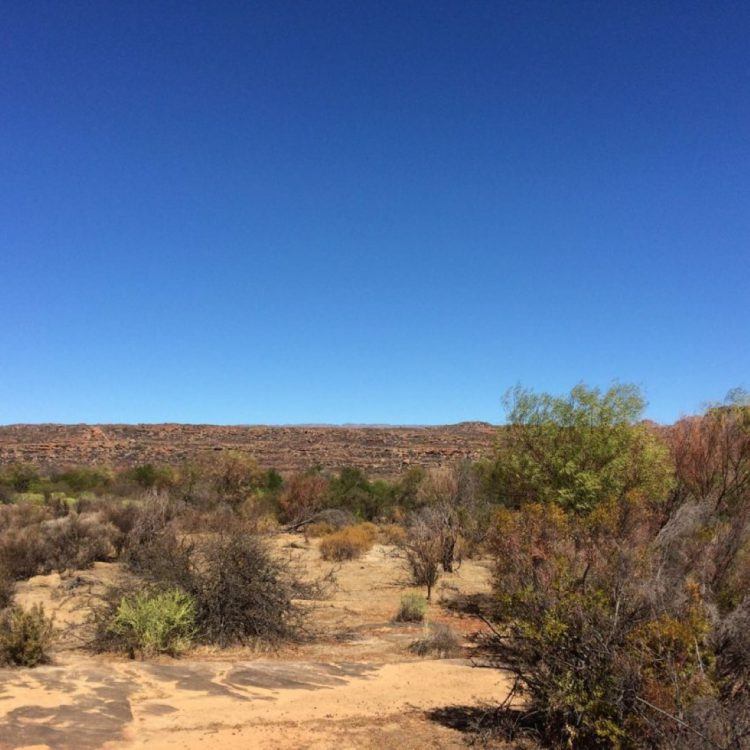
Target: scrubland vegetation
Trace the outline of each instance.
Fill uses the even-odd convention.
[[[30,667],[49,659],[55,626],[42,609],[14,606],[15,583],[39,574],[80,572],[100,561],[116,562],[120,577],[92,607],[89,649],[141,658],[183,654],[197,646],[275,645],[312,638],[303,602],[323,596],[324,582],[308,580],[270,544],[279,531],[295,532],[333,566],[365,564],[376,543],[398,556],[406,580],[424,592],[394,596],[393,619],[397,622],[422,622],[441,576],[459,570],[465,558],[484,559],[492,570],[492,588],[465,609],[484,623],[474,656],[514,676],[512,694],[498,696],[498,710],[487,713],[484,730],[503,741],[576,748],[748,748],[750,739],[750,408],[745,394],[735,391],[726,402],[665,428],[641,421],[644,404],[638,389],[617,385],[605,392],[579,386],[562,398],[515,389],[506,398],[508,425],[499,429],[495,452],[476,464],[464,462],[427,472],[416,467],[391,481],[371,481],[357,469],[345,468],[333,474],[318,470],[285,477],[238,453],[179,466],[75,467],[44,474],[27,465],[4,466],[0,473],[0,663]],[[424,636],[409,647],[413,655],[460,655],[463,643],[447,625],[426,623]]]

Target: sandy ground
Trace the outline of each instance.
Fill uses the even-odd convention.
[[[425,625],[407,626],[390,622],[402,594],[409,590],[404,572],[390,547],[378,545],[360,560],[344,563],[335,571],[338,584],[330,599],[312,604],[311,621],[317,637],[306,643],[271,652],[201,650],[177,660],[130,661],[110,656],[90,656],[82,647],[89,596],[117,574],[116,565],[98,564],[94,569],[61,579],[58,575],[38,577],[19,586],[18,600],[24,604],[41,602],[55,615],[60,634],[53,664],[31,670],[0,670],[0,749],[23,748],[86,750],[97,748],[243,748],[450,748],[466,746],[462,734],[432,717],[436,711],[496,703],[507,693],[508,684],[501,672],[474,665],[469,644],[460,659],[421,659],[408,652],[408,645],[424,633]],[[454,615],[440,604],[455,595],[485,592],[489,576],[483,564],[469,560],[457,572],[443,578],[428,612],[428,622],[446,622],[466,638],[480,626],[475,621]],[[320,561],[315,541],[306,544],[298,537],[279,537],[276,542],[280,554],[311,576],[331,568]]]

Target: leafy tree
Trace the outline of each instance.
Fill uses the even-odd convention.
[[[31,491],[35,482],[39,480],[39,475],[37,471],[33,466],[26,464],[16,464],[8,467],[0,475],[0,483],[6,485],[16,492],[22,493]]]
[[[275,469],[272,468],[266,471],[265,485],[265,489],[270,492],[279,492],[283,487],[284,481],[280,473]]]
[[[420,505],[419,493],[419,488],[426,475],[426,471],[423,467],[416,465],[408,468],[393,485],[392,489],[394,505],[406,511],[414,510]]]
[[[130,478],[145,489],[150,489],[161,490],[170,487],[174,482],[174,474],[171,468],[166,466],[156,466],[150,463],[135,467],[128,473]]]
[[[327,504],[330,507],[348,510],[358,517],[367,520],[372,520],[393,504],[393,491],[391,485],[383,481],[370,482],[359,468],[345,467],[335,476],[330,479]]]
[[[651,498],[661,498],[669,484],[670,470],[667,451],[651,428],[639,421],[646,404],[637,386],[616,384],[605,391],[579,384],[565,397],[534,393],[519,386],[509,391],[504,399],[509,423],[500,438],[495,462],[489,472],[496,498],[508,506],[517,507],[527,502],[554,503],[569,511],[587,512],[606,499],[623,498],[630,492],[637,492]]]

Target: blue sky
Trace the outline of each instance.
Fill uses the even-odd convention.
[[[641,384],[650,403],[647,415],[666,422],[750,380],[750,4],[721,2],[254,2],[11,2],[3,4],[0,44],[0,421],[273,423],[316,422],[435,423],[502,419],[501,394],[517,382],[538,390],[565,391],[579,381],[605,386],[614,379]]]

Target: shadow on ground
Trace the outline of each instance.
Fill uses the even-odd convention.
[[[9,710],[0,718],[0,750],[12,750],[25,746],[45,745],[55,750],[95,750],[108,742],[123,739],[125,729],[133,720],[131,698],[138,690],[144,675],[157,682],[171,683],[177,692],[186,691],[247,701],[274,701],[274,692],[282,690],[320,690],[345,684],[354,678],[365,678],[379,667],[373,665],[353,663],[307,663],[243,662],[232,665],[144,663],[118,670],[94,666],[73,670],[54,667],[44,667],[30,670],[0,670],[0,712],[3,707],[3,699],[21,690],[29,700],[26,704]],[[176,710],[166,702],[146,706],[145,711],[153,715],[164,715]]]
[[[470,741],[482,747],[525,749],[540,748],[538,728],[529,715],[521,711],[492,705],[468,706],[457,705],[438,708],[425,712],[426,719],[470,736]]]
[[[61,670],[39,670],[31,677],[20,678],[19,682],[25,687],[42,696],[50,692],[63,692],[67,700],[55,706],[27,705],[10,710],[0,722],[0,746],[3,750],[36,745],[46,745],[57,750],[94,750],[110,740],[120,738],[124,727],[132,721],[130,697],[134,687],[128,680],[120,679],[116,675],[94,672],[76,675],[83,680],[83,684],[64,679]]]

